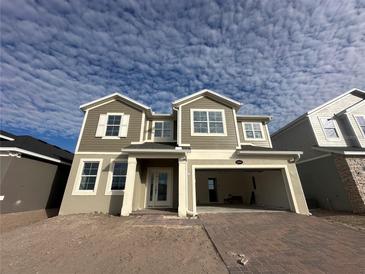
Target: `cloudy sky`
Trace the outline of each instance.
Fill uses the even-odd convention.
[[[26,1],[1,1],[1,69],[0,86],[1,128],[17,134],[30,134],[73,151],[82,121],[79,105],[102,96],[117,91],[150,106],[157,112],[170,112],[170,101],[204,88],[209,88],[244,103],[241,114],[268,114],[274,117],[270,127],[272,132],[309,109],[354,87],[365,89],[365,1],[280,1],[180,1],[124,1],[70,1],[52,0]]]

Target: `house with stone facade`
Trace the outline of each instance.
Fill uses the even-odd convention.
[[[309,204],[317,204],[323,208],[335,210],[351,211],[355,213],[365,213],[365,92],[359,89],[353,89],[309,111],[280,129],[272,135],[273,146],[277,149],[291,149],[300,150],[304,153],[297,165],[304,191]]]
[[[210,90],[202,90],[173,102],[170,114],[155,113],[147,106],[119,93],[115,93],[85,104],[80,107],[84,114],[84,118],[76,148],[74,159],[59,214],[98,212],[127,216],[133,212],[149,209],[173,209],[181,216],[192,216],[203,212],[208,207],[230,206],[293,211],[300,214],[309,214],[295,163],[301,156],[301,151],[273,150],[268,127],[271,116],[237,115],[242,103]]]

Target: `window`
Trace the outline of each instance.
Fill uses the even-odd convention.
[[[263,136],[262,123],[257,122],[254,122],[250,123],[243,123],[243,127],[245,139],[250,139],[263,140],[264,138]]]
[[[362,131],[362,132],[365,137],[365,116],[356,116],[356,120],[359,126]]]
[[[117,136],[119,135],[119,131],[121,122],[121,115],[108,115],[107,125],[106,128],[106,132],[105,136]]]
[[[224,110],[192,110],[192,135],[225,135],[225,125]]]
[[[172,140],[173,136],[173,122],[171,121],[154,121],[154,137],[157,141],[158,139],[165,140]]]
[[[96,182],[99,164],[99,162],[84,162],[83,168],[81,176],[81,182],[80,180],[79,190],[94,190]]]
[[[115,162],[113,166],[113,173],[111,186],[111,190],[118,190],[116,191],[124,190],[125,186],[126,177],[127,171],[127,166],[128,166],[127,162]]]
[[[216,178],[208,178],[208,186],[209,198],[209,202],[218,202],[217,195],[217,187]]]
[[[337,129],[335,121],[331,118],[320,118],[321,123],[326,137],[329,139],[338,139],[339,137],[338,129]]]

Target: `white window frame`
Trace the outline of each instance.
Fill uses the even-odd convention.
[[[121,116],[121,121],[119,126],[119,130],[120,130],[121,125],[123,118],[124,113],[106,113],[107,117],[106,122],[104,136],[103,135],[102,139],[119,139],[123,138],[119,136],[119,132],[118,130],[118,136],[108,136],[106,135],[108,124],[109,115],[110,116]]]
[[[82,158],[84,159],[80,159],[77,173],[72,195],[96,195],[100,178],[102,168],[103,160],[104,159],[98,158]],[[95,182],[94,189],[92,190],[82,190],[78,189],[80,188],[82,174],[84,167],[85,162],[99,162],[99,164]]]
[[[123,190],[111,190],[112,183],[113,177],[113,172],[115,163],[127,163],[128,165],[128,160],[126,159],[120,159],[112,158],[110,161],[108,174],[106,187],[105,191],[105,195],[124,195],[125,189]],[[127,175],[126,173],[126,181],[127,179],[128,173]]]
[[[326,140],[331,141],[338,141],[342,140],[342,135],[337,122],[333,117],[329,116],[321,116],[319,117],[318,117],[321,128],[324,135],[326,139]],[[332,120],[333,122],[338,135],[338,137],[334,137],[332,138],[327,136],[326,133],[324,126],[322,122],[322,119]]]
[[[263,141],[267,139],[265,139],[264,128],[262,122],[242,122],[242,128],[244,136],[245,141],[246,140],[257,141]],[[260,129],[262,136],[262,138],[251,138],[247,136],[245,128],[245,124],[252,124],[252,128],[253,126],[253,124],[258,124],[260,125]]]
[[[353,115],[356,123],[359,129],[361,134],[362,134],[363,137],[365,137],[365,133],[364,133],[358,120],[357,121],[357,117],[363,117],[365,120],[365,115],[355,115],[357,114]]]
[[[193,108],[191,109],[190,110],[191,130],[191,136],[227,136],[226,122],[225,111],[224,109],[199,109]],[[208,132],[206,133],[195,133],[194,130],[194,113],[195,111],[200,112],[207,112],[207,116]],[[209,120],[209,112],[220,112],[222,115],[223,129],[223,133],[210,133]]]
[[[173,120],[153,120],[152,123],[152,138],[153,142],[171,142],[175,139],[173,137],[174,135],[174,125]],[[166,138],[164,137],[155,137],[155,126],[156,122],[163,122],[161,123],[169,122],[171,127],[171,136]]]

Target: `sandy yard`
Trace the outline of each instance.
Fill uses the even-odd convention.
[[[162,216],[137,216],[125,218],[97,215],[79,214],[81,215],[63,216],[55,217],[9,231],[1,234],[1,273],[8,273],[227,273],[226,267],[215,250],[198,220],[167,219]]]

